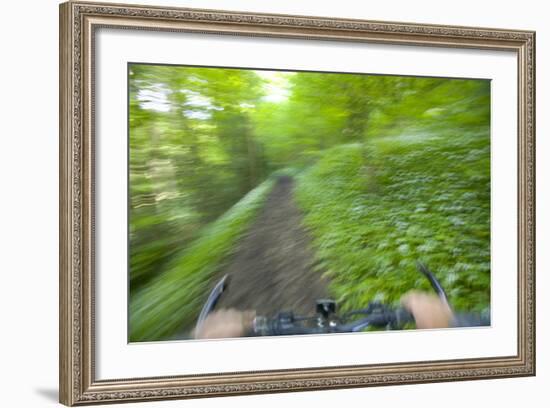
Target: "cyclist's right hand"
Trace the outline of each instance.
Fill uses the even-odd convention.
[[[442,328],[451,327],[453,320],[453,312],[447,303],[435,295],[417,291],[410,291],[401,298],[401,302],[404,308],[408,310],[413,315],[417,328],[422,329]]]

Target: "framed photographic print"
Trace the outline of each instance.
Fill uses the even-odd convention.
[[[70,2],[60,5],[60,401],[67,405],[169,399],[535,375],[535,165],[535,32],[476,28],[82,2]]]

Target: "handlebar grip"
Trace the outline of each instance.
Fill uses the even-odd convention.
[[[414,317],[407,309],[403,308],[399,308],[395,310],[395,320],[396,326],[402,326],[408,323],[414,323],[415,321]]]
[[[455,313],[451,323],[451,327],[468,327],[491,326],[491,321],[490,312],[486,311],[480,314],[470,313]]]

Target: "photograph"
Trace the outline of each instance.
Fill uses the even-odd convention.
[[[536,372],[535,249],[536,27],[519,21],[488,20],[425,20],[420,13],[406,23],[392,9],[386,16],[373,14],[306,13],[152,5],[108,4],[74,0],[59,6],[59,401],[67,406],[340,389],[435,383],[533,376]]]
[[[129,62],[127,66],[128,116],[128,343],[243,337],[340,334],[398,330],[491,326],[491,79],[385,75],[369,73],[327,72],[161,64]]]

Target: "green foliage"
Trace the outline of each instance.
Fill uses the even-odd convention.
[[[397,78],[396,88],[401,89],[400,96],[393,104],[381,105],[371,114],[369,127],[366,133],[369,137],[376,137],[380,135],[401,134],[405,128],[409,132],[413,129],[423,129],[428,126],[431,130],[440,129],[486,126],[490,123],[490,81],[474,80],[419,78],[412,77],[404,79]]]
[[[130,104],[130,288],[131,294],[151,280],[156,278],[176,254],[196,239],[202,228],[222,214],[262,181],[266,176],[258,143],[252,138],[248,106],[258,102],[261,95],[261,80],[252,71],[240,70],[189,68],[133,64],[129,66]]]
[[[447,290],[452,304],[459,309],[481,311],[489,306],[490,286],[490,205],[489,138],[488,127],[476,130],[450,130],[445,133],[397,136],[377,139],[364,145],[357,144],[340,146],[327,151],[317,163],[298,177],[297,199],[305,214],[304,221],[313,236],[319,267],[329,275],[334,296],[344,310],[364,307],[372,298],[389,302],[397,302],[404,293],[413,288],[431,290],[427,281],[416,269],[416,261],[421,260],[429,266]]]
[[[167,339],[179,330],[191,328],[213,284],[212,279],[227,258],[236,249],[236,244],[249,225],[255,214],[262,205],[265,197],[273,185],[273,179],[269,179],[248,194],[220,218],[203,230],[202,235],[169,264],[163,274],[133,295],[130,300],[130,341],[150,341]]]

